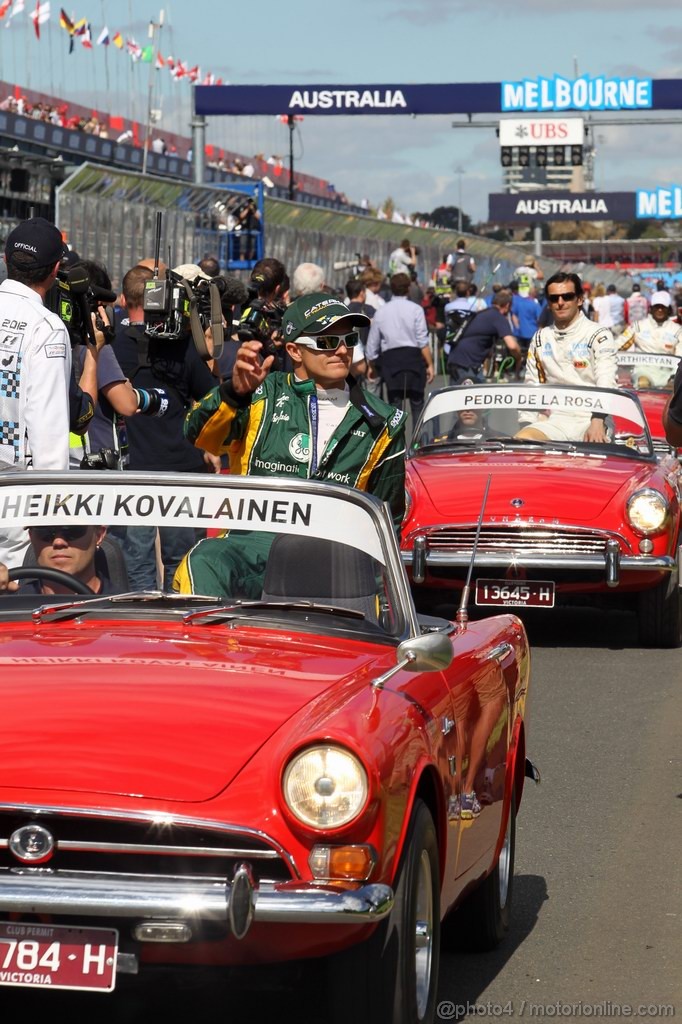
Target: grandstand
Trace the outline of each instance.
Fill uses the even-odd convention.
[[[137,171],[143,168],[145,128],[137,122],[103,113],[38,92],[0,81],[0,147],[9,150],[18,147],[20,152],[75,165],[88,160]],[[207,182],[242,182],[269,179],[268,194],[278,198],[289,198],[289,170],[285,167],[207,145],[205,151]],[[191,181],[193,176],[192,164],[188,157],[191,152],[191,138],[163,131],[166,153],[147,153],[147,168],[150,173]],[[294,187],[296,201],[333,209],[340,209],[363,215],[366,211],[345,201],[345,197],[334,191],[329,181],[296,171]],[[254,167],[253,177],[237,173],[235,167],[249,163]],[[21,190],[12,190],[13,194],[4,198],[21,201]],[[55,179],[63,181],[64,174],[56,170]],[[15,174],[15,184],[21,178]]]

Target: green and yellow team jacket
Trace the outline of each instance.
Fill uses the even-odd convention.
[[[185,419],[185,436],[196,445],[216,455],[229,454],[231,474],[239,475],[298,477],[325,480],[359,488],[389,503],[395,525],[399,531],[404,511],[405,414],[362,389],[349,377],[350,401],[347,412],[322,452],[315,452],[315,440],[314,382],[298,380],[292,373],[272,372],[252,395],[242,396],[235,393],[230,382],[225,382],[211,391],[190,410]]]

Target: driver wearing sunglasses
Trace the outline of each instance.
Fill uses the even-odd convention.
[[[108,577],[97,569],[96,554],[106,533],[106,527],[67,524],[56,526],[38,526],[29,528],[28,532],[35,558],[34,566],[69,574],[88,586],[95,593],[109,594],[114,592]],[[4,564],[0,564],[0,592],[4,590],[30,594],[74,594],[73,589],[64,584],[48,579],[32,578],[19,581],[9,582],[7,568]]]
[[[288,373],[271,370],[273,357],[262,358],[262,343],[248,340],[239,347],[231,379],[216,387],[190,410],[185,420],[185,435],[197,446],[216,455],[228,454],[231,474],[311,478],[361,488],[389,503],[397,531],[404,513],[405,413],[360,388],[351,373],[353,353],[359,341],[358,330],[371,324],[367,315],[351,312],[345,304],[326,292],[298,297],[285,311],[282,326],[283,340],[294,371]],[[202,540],[182,563],[175,578],[175,590],[220,594],[221,575],[216,568],[225,538]],[[241,550],[242,558],[250,557],[245,547],[252,552],[255,566],[259,549],[269,535],[253,533]]]
[[[558,272],[547,280],[545,295],[554,323],[537,331],[530,343],[527,359],[525,381],[531,384],[588,385],[615,389],[617,373],[616,346],[611,331],[594,323],[586,317],[583,311],[583,287],[580,277],[574,273]],[[548,416],[532,417],[526,417],[531,422],[519,432],[518,436],[538,440],[584,440],[590,442],[602,443],[607,440],[604,418],[600,416]]]

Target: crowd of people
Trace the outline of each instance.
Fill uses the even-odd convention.
[[[448,316],[465,311],[465,328],[447,351],[447,372],[454,385],[483,380],[483,364],[497,340],[506,349],[514,376],[527,382],[616,387],[616,349],[629,347],[682,354],[682,326],[672,315],[672,299],[661,289],[648,298],[635,288],[624,304],[621,334],[596,321],[590,290],[577,274],[559,272],[544,282],[541,269],[529,257],[511,279],[482,300],[473,281],[477,268],[462,239],[434,271],[426,292],[419,283],[419,250],[406,239],[392,252],[387,273],[364,257],[341,297],[327,284],[322,266],[302,262],[289,274],[279,259],[265,258],[256,263],[247,289],[238,279],[223,274],[215,255],[172,269],[176,279],[197,288],[220,277],[226,345],[214,356],[212,328],[206,325],[202,355],[189,318],[180,333],[159,341],[146,318],[143,295],[153,276],[151,258],[142,252],[115,292],[105,266],[66,249],[58,228],[41,218],[30,218],[11,231],[4,248],[8,277],[0,286],[2,322],[17,325],[4,336],[0,391],[0,467],[7,469],[62,470],[99,466],[140,472],[290,474],[359,487],[387,500],[398,532],[404,512],[404,461],[408,402],[413,421],[420,415],[426,388],[435,378],[433,335],[447,330]],[[132,588],[221,591],[218,581],[238,577],[243,592],[264,565],[263,534],[211,539],[191,528],[134,526],[117,533]],[[75,340],[48,301],[58,275],[67,266],[86,278],[96,295],[111,296],[112,304],[91,313],[91,323]],[[53,531],[33,548],[48,567],[56,549],[101,544],[96,531]],[[21,566],[32,538],[22,531],[0,531],[0,587],[8,586],[5,567]],[[682,431],[682,377],[679,373],[668,416],[671,437]],[[529,424],[522,436],[561,439],[568,428],[558,422]],[[598,443],[606,438],[601,418],[586,418],[584,438]],[[535,291],[543,283],[542,303]]]

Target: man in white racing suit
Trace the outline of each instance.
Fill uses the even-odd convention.
[[[644,318],[631,324],[617,339],[618,351],[630,350],[653,353],[682,356],[682,327],[672,320],[672,303],[668,292],[657,292],[652,295],[649,314]]]
[[[5,255],[8,277],[0,286],[0,469],[68,470],[69,466],[69,382],[71,370],[71,346],[66,327],[59,317],[44,307],[44,299],[54,283],[61,260],[68,251],[57,227],[40,217],[22,221],[7,237]],[[26,532],[0,528],[0,560],[11,567],[21,564],[28,541]]]
[[[617,371],[614,339],[609,329],[601,327],[588,319],[582,311],[583,293],[581,280],[577,274],[558,272],[547,280],[545,295],[553,316],[554,323],[537,331],[530,343],[527,359],[525,381],[530,384],[589,385],[615,389]],[[557,412],[524,417],[532,422],[518,433],[518,437],[539,440],[605,442],[607,438],[603,417],[588,413]]]

